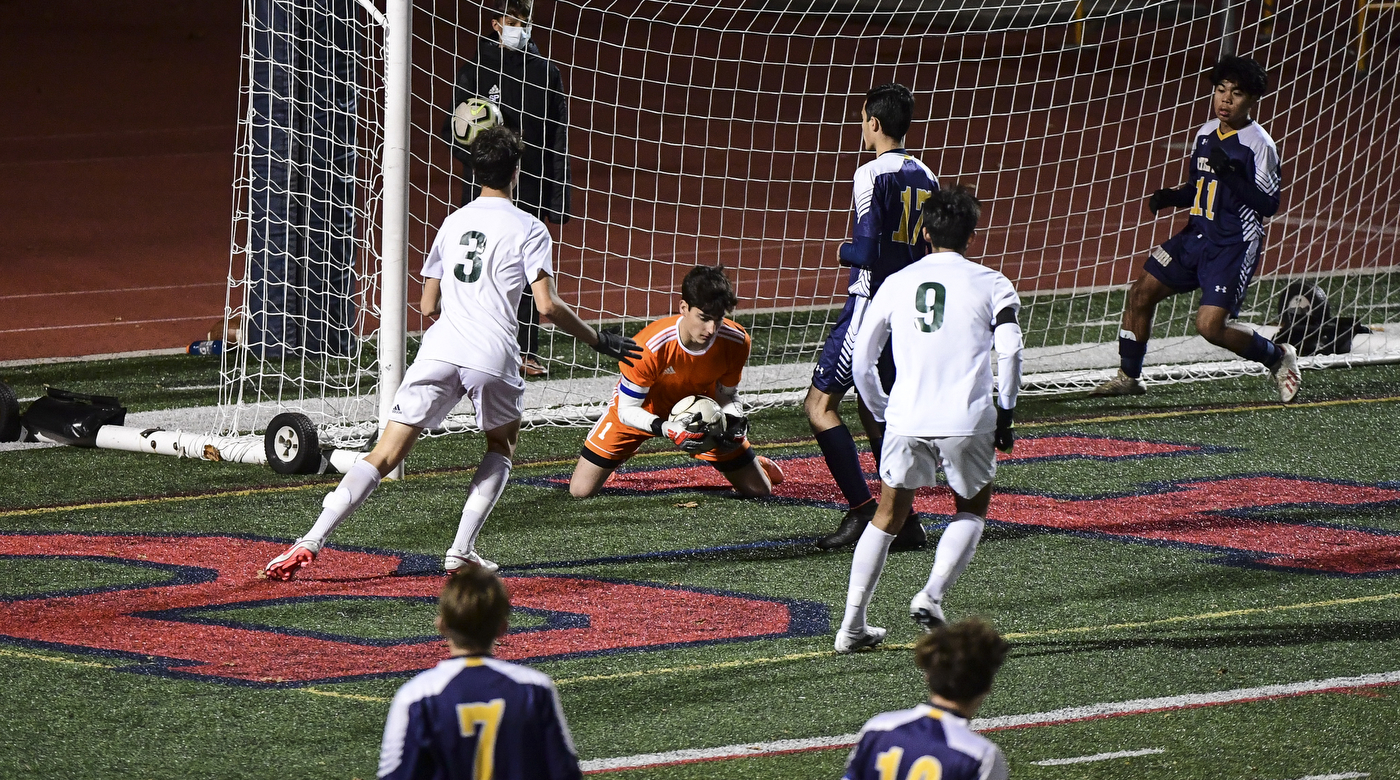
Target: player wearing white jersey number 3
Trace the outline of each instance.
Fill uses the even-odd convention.
[[[523,409],[524,382],[521,377],[516,312],[525,285],[531,286],[541,314],[551,319],[557,327],[600,352],[628,363],[642,353],[637,343],[617,332],[596,332],[559,298],[552,277],[552,240],[543,223],[513,206],[511,199],[519,172],[520,141],[513,131],[501,126],[481,132],[471,145],[474,174],[483,186],[481,196],[445,219],[424,266],[423,314],[441,317],[427,330],[420,350],[396,394],[388,423],[372,452],[350,468],[336,490],[326,496],[320,516],[309,533],[264,568],[265,577],[288,581],[314,560],[330,534],[409,453],[423,429],[438,426],[464,396],[470,396],[488,448],[473,477],[455,538],[443,565],[449,573],[470,564],[494,571],[498,567],[475,552],[476,535],[508,482]]]
[[[844,618],[835,649],[842,654],[881,643],[886,629],[866,625],[866,609],[894,538],[910,513],[916,488],[936,485],[940,464],[952,491],[957,511],[939,541],[929,582],[912,600],[910,617],[930,631],[943,623],[942,597],[970,563],[983,529],[996,469],[996,448],[1009,452],[1014,441],[1013,412],[1021,380],[1022,335],[1016,318],[1021,303],[1010,281],[1003,274],[962,257],[980,218],[980,204],[968,187],[933,191],[923,207],[923,227],[933,253],[889,277],[869,305],[853,354],[853,380],[872,414],[886,426],[879,474],[883,484],[878,511],[856,544]],[[877,362],[886,344],[891,342],[897,377],[888,396],[881,385]],[[994,345],[999,360],[994,404],[991,353]]]

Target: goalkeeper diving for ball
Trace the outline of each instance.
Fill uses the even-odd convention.
[[[455,539],[446,554],[444,567],[449,573],[471,564],[494,572],[498,567],[475,552],[475,539],[508,481],[523,410],[524,385],[517,334],[517,306],[528,281],[542,314],[564,332],[626,365],[642,354],[637,344],[620,333],[595,331],[559,298],[553,280],[551,235],[539,220],[515,207],[511,199],[520,171],[521,143],[516,133],[502,126],[481,131],[471,145],[473,170],[482,186],[482,195],[446,218],[423,267],[424,286],[421,307],[424,316],[440,315],[424,335],[420,349],[395,396],[390,418],[373,451],[349,469],[337,488],[325,498],[320,516],[309,533],[264,568],[266,578],[288,581],[314,560],[329,536],[407,456],[424,429],[439,426],[464,395],[471,397],[477,422],[487,439],[487,450],[472,479]]]
[[[696,266],[686,275],[681,288],[680,314],[655,321],[638,333],[635,340],[642,345],[642,356],[632,364],[622,366],[622,376],[606,414],[594,425],[584,444],[570,482],[570,494],[581,499],[596,494],[615,470],[628,460],[645,440],[664,435],[683,451],[716,467],[744,497],[765,497],[784,477],[778,465],[769,459],[755,454],[747,439],[748,421],[739,404],[736,391],[751,348],[751,339],[742,327],[725,316],[739,301],[721,267]],[[723,418],[714,430],[699,421],[670,421],[666,417],[677,402],[692,394],[712,398],[721,408]]]

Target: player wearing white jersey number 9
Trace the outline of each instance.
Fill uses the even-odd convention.
[[[878,511],[856,544],[844,621],[835,644],[839,653],[879,644],[886,630],[867,626],[865,612],[891,543],[910,512],[916,488],[936,485],[939,466],[945,471],[957,511],[939,541],[929,584],[912,599],[910,616],[928,630],[942,624],[941,598],[970,562],[983,529],[996,468],[995,449],[1010,452],[1014,441],[1012,417],[1020,385],[1022,337],[1016,317],[1021,303],[1010,281],[1003,274],[963,257],[980,217],[980,204],[969,188],[957,187],[934,191],[925,203],[922,224],[933,253],[890,276],[871,301],[857,339],[853,362],[853,379],[873,416],[886,426],[879,472],[883,485]],[[891,391],[886,395],[876,366],[880,355],[891,340],[897,374]],[[995,402],[990,358],[994,344],[999,359]]]
[[[513,206],[511,198],[520,171],[520,140],[513,131],[501,126],[480,132],[470,147],[476,180],[482,184],[481,196],[447,217],[425,262],[422,313],[439,318],[424,334],[423,343],[394,400],[390,420],[371,453],[351,467],[335,491],[326,496],[320,516],[309,533],[264,568],[267,578],[287,580],[313,561],[330,533],[368,497],[380,480],[406,458],[423,429],[438,426],[463,396],[470,396],[488,448],[473,477],[456,535],[443,566],[449,572],[471,564],[495,571],[496,565],[475,553],[476,536],[508,481],[523,408],[524,381],[521,377],[516,310],[525,286],[532,288],[540,311],[564,332],[627,364],[642,353],[638,344],[618,332],[596,332],[560,299],[554,286],[550,234],[541,222]]]

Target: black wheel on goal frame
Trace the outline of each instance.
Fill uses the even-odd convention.
[[[20,411],[18,399],[12,388],[6,383],[0,381],[0,442],[13,442],[19,440],[22,432]]]
[[[269,466],[278,474],[311,474],[319,472],[321,456],[316,426],[307,416],[299,413],[285,412],[273,418],[266,431],[264,438],[264,449]]]

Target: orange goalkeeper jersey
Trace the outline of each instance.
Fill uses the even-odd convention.
[[[716,384],[737,388],[751,348],[751,338],[741,326],[729,319],[723,319],[711,343],[701,351],[691,351],[682,345],[678,331],[679,315],[662,318],[650,324],[633,338],[643,349],[642,356],[631,366],[621,365],[622,380],[617,391],[636,397],[646,396],[641,406],[649,412],[665,419],[676,402],[689,395],[715,396]]]

